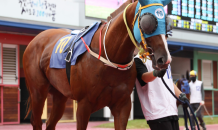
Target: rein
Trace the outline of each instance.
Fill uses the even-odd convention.
[[[196,111],[194,112],[195,114],[199,111],[201,107],[204,107],[205,110],[208,115],[208,117],[209,115],[212,121],[213,119],[213,118],[209,113],[205,105],[200,105]],[[192,114],[191,113],[191,115],[192,115]]]
[[[162,76],[161,79],[163,83],[172,95],[179,101],[183,104],[189,105],[188,106],[188,107],[192,114],[194,118],[195,123],[196,122],[198,130],[200,130],[200,128],[196,117],[193,110],[190,105],[188,101],[182,101],[177,97],[175,95],[170,89],[164,80]],[[193,130],[192,123],[192,121],[189,113],[187,109],[188,108],[183,107],[184,117],[185,122],[186,130],[190,130],[188,128],[186,115],[187,113],[190,122],[191,130]]]
[[[91,55],[97,58],[108,66],[119,69],[120,70],[128,70],[132,66],[134,62],[134,58],[127,64],[123,65],[114,63],[110,61],[107,55],[105,44],[105,40],[108,29],[110,25],[112,19],[111,19],[108,24],[107,29],[106,29],[103,41],[104,48],[105,54],[107,59],[103,58],[101,55],[101,37],[102,29],[104,28],[105,24],[103,26],[100,31],[99,42],[99,55],[98,55],[89,48],[86,43],[82,37],[81,38],[86,48]],[[128,26],[126,18],[126,11],[127,9],[132,3],[128,5],[127,6],[124,10],[123,15],[124,22],[126,26],[128,34],[131,40],[137,49],[141,50],[144,48],[139,48],[129,27]],[[140,6],[140,11],[145,8],[156,5],[160,5],[156,3],[155,4],[151,4],[141,7]],[[144,45],[145,41],[146,40],[143,40],[144,47],[147,51],[147,47],[145,43]],[[144,54],[146,54],[147,57],[149,54],[149,52],[144,52]],[[143,37],[143,34],[141,33],[141,37]],[[134,20],[134,22],[136,18],[135,16]],[[138,14],[137,17],[139,16]],[[141,30],[139,31],[141,32]]]
[[[134,58],[127,64],[123,65],[114,63],[110,61],[107,55],[105,45],[105,39],[109,26],[111,22],[111,19],[108,24],[107,29],[106,29],[103,41],[104,48],[105,54],[107,59],[103,58],[101,55],[101,37],[102,29],[104,28],[105,24],[103,26],[100,31],[99,40],[99,55],[92,51],[86,43],[84,39],[83,38],[82,36],[81,38],[87,50],[90,54],[104,63],[106,64],[103,64],[111,67],[116,68],[119,70],[128,70],[132,66],[134,62]]]
[[[134,62],[134,58],[127,64],[123,65],[114,63],[110,61],[107,55],[105,44],[105,40],[108,29],[110,25],[112,19],[111,19],[108,24],[107,29],[106,29],[103,41],[104,48],[105,54],[107,59],[103,58],[101,55],[101,34],[103,27],[104,29],[105,23],[103,26],[100,31],[99,42],[99,55],[98,55],[89,48],[86,43],[82,37],[81,38],[89,53],[93,56],[97,58],[108,66],[119,69],[120,70],[128,70],[132,66]],[[142,32],[140,28],[140,31],[142,40],[144,47],[144,49],[142,47],[138,47],[137,42],[136,42],[134,37],[129,27],[128,26],[126,18],[126,12],[127,8],[133,3],[130,3],[124,10],[123,14],[123,18],[125,25],[127,29],[128,34],[132,42],[135,46],[136,48],[140,50],[141,57],[145,57],[144,59],[144,61],[146,57],[150,55],[148,49],[152,50],[151,48],[147,47],[147,45],[144,37]],[[138,12],[134,18],[133,22],[134,24],[136,20],[138,17],[138,25],[139,23],[139,18],[141,10],[147,8],[151,6],[156,6],[158,5],[163,6],[162,4],[156,3],[152,3],[154,4],[150,4],[142,7],[141,6]],[[146,52],[144,51],[145,48]],[[153,55],[152,53],[151,55]]]
[[[136,48],[140,50],[140,49],[137,44],[131,31],[129,27],[128,26],[126,18],[126,12],[127,8],[133,3],[131,3],[128,5],[127,6],[124,10],[123,15],[124,22],[126,26],[128,34],[129,34],[129,36],[133,43],[136,47]]]

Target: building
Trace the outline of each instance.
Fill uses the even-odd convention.
[[[100,19],[90,18],[85,16],[85,0],[66,0],[62,1],[58,0],[42,0],[40,1],[36,0],[28,1],[24,0],[16,1],[12,0],[8,0],[0,3],[0,9],[0,125],[5,124],[18,124],[22,122],[29,122],[30,118],[29,115],[25,121],[24,119],[26,112],[26,103],[28,96],[28,92],[26,88],[25,81],[25,76],[23,70],[22,61],[22,57],[25,49],[31,40],[38,34],[42,31],[53,28],[58,28],[79,29],[92,23]],[[75,121],[76,103],[75,101],[69,100],[67,103],[67,107],[64,115],[60,121]],[[48,95],[48,98],[45,104],[44,113],[43,111],[42,119],[47,119],[51,110],[51,99],[52,97]]]
[[[5,124],[18,124],[22,122],[29,122],[30,117],[29,115],[25,121],[24,119],[26,111],[26,103],[28,96],[25,83],[25,77],[22,64],[22,57],[25,49],[30,41],[39,33],[44,30],[52,28],[60,28],[79,29],[101,19],[105,19],[116,8],[120,6],[120,3],[110,3],[103,4],[101,8],[96,8],[96,0],[40,0],[42,1],[32,0],[32,2],[28,2],[24,0],[16,1],[12,0],[8,0],[0,3],[0,125]],[[180,21],[175,17],[175,14],[171,17],[174,18],[175,29],[173,31],[173,37],[168,39],[169,49],[173,57],[173,60],[171,65],[172,69],[172,73],[174,80],[179,78],[186,73],[187,70],[194,70],[198,71],[198,78],[204,82],[205,90],[205,101],[207,109],[212,116],[218,116],[218,103],[217,64],[218,58],[217,54],[218,46],[218,39],[216,31],[212,32],[206,32],[205,26],[203,31],[198,31],[182,26],[184,22],[189,20]],[[135,88],[132,96],[132,109],[130,119],[139,118],[144,118],[140,107],[140,103]],[[68,99],[65,114],[60,121],[70,122],[75,121],[76,102]],[[92,114],[90,120],[113,120],[113,117],[109,109],[106,107]],[[48,95],[43,114],[42,119],[46,120],[51,110],[51,96]],[[106,11],[98,11],[106,6]],[[218,24],[216,22],[212,27],[217,28]],[[172,15],[170,12],[170,7],[167,12]],[[203,21],[201,25],[203,26],[205,19]],[[180,108],[179,114],[182,115]]]

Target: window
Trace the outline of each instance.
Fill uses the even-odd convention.
[[[173,81],[177,81],[176,80],[181,78],[183,75],[186,79],[186,72],[191,70],[191,65],[190,67],[191,63],[190,64],[191,60],[190,58],[176,57],[172,57],[172,61],[170,65],[171,65],[171,69],[173,80]]]
[[[213,75],[212,71],[213,73],[212,69],[213,71],[212,65],[212,61],[208,60],[202,60],[202,79],[204,86],[204,88],[213,88],[213,80],[212,73]]]
[[[5,44],[3,44],[3,49],[2,47],[3,52],[2,56],[3,62],[2,70],[3,72],[3,84],[17,84],[18,82],[18,70],[17,55],[18,57],[17,51],[18,53],[17,49],[17,45]]]

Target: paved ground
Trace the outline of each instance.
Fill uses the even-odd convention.
[[[4,125],[0,126],[0,130],[32,130],[32,126],[29,124],[20,124],[18,125]],[[56,125],[56,130],[76,130],[76,123],[58,123],[57,127]],[[115,129],[107,128],[96,128],[94,127],[103,123],[108,123],[106,122],[89,122],[89,124],[87,130],[113,130]],[[218,130],[218,124],[214,125],[207,125],[207,130]],[[148,129],[133,129],[136,130],[150,130]],[[45,130],[45,124],[43,124],[43,130]],[[180,127],[180,130],[184,130],[184,127]],[[134,130],[132,129],[127,129],[130,130]]]

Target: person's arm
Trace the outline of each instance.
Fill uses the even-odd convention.
[[[179,99],[180,94],[182,93],[174,83],[173,82],[175,94]]]
[[[147,68],[141,60],[142,59],[136,58],[134,58],[134,60],[136,67],[137,74],[137,78],[141,86],[147,85],[145,84],[147,83],[142,80],[142,76],[143,74],[148,72]]]
[[[142,80],[146,83],[153,81],[156,77],[153,75],[153,71],[151,72],[143,73],[141,77]]]
[[[141,60],[142,59],[136,58],[134,58],[135,64],[136,64],[137,78],[139,82],[142,85],[140,86],[144,86],[147,83],[152,81],[157,77],[163,77],[166,71],[166,69],[159,70],[155,70],[150,72],[148,72],[147,68]]]
[[[200,104],[200,105],[204,105],[205,104],[204,100],[205,98],[204,87],[202,82],[201,88],[201,92],[202,100]]]

